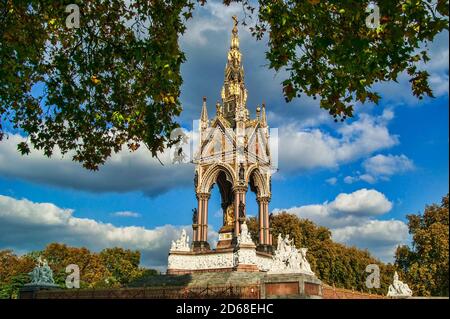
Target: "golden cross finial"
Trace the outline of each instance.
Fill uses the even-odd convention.
[[[235,15],[233,16],[232,17],[232,18],[234,22],[234,23],[235,28],[238,24],[238,20],[236,15]]]

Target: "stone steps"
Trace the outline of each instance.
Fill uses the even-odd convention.
[[[245,286],[258,284],[265,273],[253,272],[216,272],[214,273],[199,273],[183,275],[160,275],[150,276],[142,280],[133,283],[128,286],[133,287],[157,287],[166,286],[168,287],[173,286],[187,286],[191,287],[196,286],[226,286],[230,285],[237,286]]]

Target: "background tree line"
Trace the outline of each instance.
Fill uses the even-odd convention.
[[[278,234],[288,234],[293,238],[297,248],[304,247],[308,248],[307,257],[313,271],[324,283],[338,287],[386,295],[389,286],[392,282],[394,271],[398,271],[401,280],[407,283],[413,291],[414,295],[425,296],[449,296],[449,194],[442,198],[442,204],[435,204],[425,207],[424,213],[407,215],[409,232],[412,236],[411,246],[404,245],[397,247],[394,264],[382,262],[370,254],[369,250],[363,250],[334,242],[331,236],[331,232],[328,228],[317,225],[310,220],[298,218],[296,215],[283,212],[272,217],[272,233],[276,247]],[[365,284],[366,279],[369,274],[365,270],[368,264],[377,264],[380,268],[380,289],[368,289]],[[258,221],[254,216],[247,220],[249,229],[255,242],[258,240]]]
[[[292,237],[297,248],[305,247],[308,248],[307,257],[313,271],[320,280],[329,285],[335,285],[336,287],[381,294],[386,294],[389,285],[392,281],[394,266],[390,264],[385,264],[371,255],[369,251],[347,246],[333,241],[331,236],[331,232],[328,228],[317,225],[311,221],[306,219],[302,219],[293,214],[282,212],[279,214],[273,215],[271,224],[274,243],[276,247],[278,234],[284,235],[289,234],[291,239]],[[381,286],[379,289],[368,289],[365,284],[368,274],[365,270],[368,264],[377,264],[380,268],[380,272],[381,276],[380,280]],[[248,226],[254,240],[257,241],[258,231],[258,223],[255,217],[248,218]]]
[[[54,274],[55,283],[65,288],[65,280],[68,275],[65,271],[66,267],[71,264],[75,264],[79,266],[80,270],[80,288],[118,288],[126,285],[132,281],[150,275],[154,275],[158,273],[155,269],[148,269],[140,267],[140,261],[141,255],[139,251],[128,250],[116,247],[105,249],[98,253],[92,252],[85,248],[70,247],[66,245],[57,243],[51,243],[44,250],[31,252],[22,256],[18,256],[10,250],[4,250],[0,251],[0,298],[16,298],[19,290],[23,285],[30,282],[30,278],[28,274],[35,266],[39,256],[46,259]]]
[[[449,296],[449,195],[447,194],[440,203],[426,206],[424,212],[407,216],[409,231],[412,236],[411,246],[399,246],[396,251],[394,264],[384,263],[371,255],[369,251],[347,246],[333,241],[330,229],[317,225],[309,220],[299,218],[295,215],[283,212],[272,217],[272,231],[275,246],[278,234],[289,234],[298,248],[308,247],[307,257],[313,271],[324,283],[338,287],[385,295],[395,270],[399,271],[400,279],[407,283],[416,295],[429,296]],[[16,298],[20,287],[31,281],[28,274],[35,266],[37,258],[41,256],[47,260],[54,273],[55,282],[64,288],[66,276],[65,269],[68,264],[77,264],[80,268],[80,288],[119,288],[134,282],[145,282],[145,277],[157,275],[158,271],[140,267],[141,252],[119,248],[109,248],[96,253],[84,248],[69,247],[63,244],[51,243],[43,251],[34,251],[19,257],[10,250],[0,250],[0,298]],[[368,264],[379,264],[381,276],[380,281],[382,287],[369,289],[364,285],[368,274],[365,270]],[[255,216],[246,220],[255,243],[258,235],[258,224]]]
[[[441,204],[435,204],[426,206],[423,214],[407,215],[409,232],[412,236],[412,246],[401,246],[397,248],[395,259],[396,266],[403,274],[410,287],[416,294],[426,296],[449,296],[449,195],[447,194],[442,200]]]

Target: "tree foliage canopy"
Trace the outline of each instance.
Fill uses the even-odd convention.
[[[179,98],[182,81],[180,67],[186,58],[178,44],[179,36],[186,31],[185,22],[190,18],[197,2],[203,5],[205,0],[170,0],[134,1],[73,0],[67,1],[33,0],[22,1],[0,0],[0,141],[7,130],[7,124],[29,138],[26,142],[21,142],[17,147],[22,154],[28,154],[31,146],[51,156],[57,147],[63,154],[71,152],[74,160],[80,162],[88,169],[95,169],[125,145],[129,150],[134,151],[144,144],[154,156],[173,144],[170,134],[178,125],[177,118],[182,110]],[[368,28],[365,23],[368,0],[291,1],[283,0],[272,1],[224,0],[224,6],[234,2],[242,3],[245,16],[255,14],[255,20],[244,19],[243,24],[252,23],[251,29],[258,40],[268,33],[269,41],[267,56],[269,67],[276,70],[287,69],[289,76],[283,83],[283,92],[288,101],[303,94],[321,98],[320,106],[338,119],[353,115],[354,102],[378,102],[379,96],[373,89],[373,83],[394,80],[404,71],[409,75],[413,94],[419,97],[432,94],[428,81],[428,73],[417,66],[429,59],[426,48],[422,49],[421,45],[430,41],[442,30],[448,29],[448,0],[377,0],[381,13],[380,26],[375,29]],[[71,3],[79,5],[81,15],[80,28],[67,29],[65,7]]]
[[[186,58],[178,45],[178,38],[185,30],[184,21],[189,15],[192,5],[188,0],[165,1],[161,0],[128,2],[121,0],[103,1],[99,0],[77,1],[16,1],[2,0],[0,12],[0,125],[8,121],[25,133],[34,147],[43,150],[46,155],[51,156],[56,145],[63,153],[74,151],[73,159],[82,163],[86,168],[95,169],[114,152],[118,152],[125,143],[134,152],[143,142],[155,156],[169,144],[170,132],[178,126],[174,119],[182,112],[179,99],[181,82],[180,67]],[[65,8],[70,2],[79,5],[81,15],[80,28],[67,29]],[[31,150],[26,142],[19,144],[19,150],[24,154]],[[43,90],[43,94],[34,94],[38,84]]]
[[[257,37],[261,38],[265,31],[269,30],[269,49],[266,55],[272,69],[278,70],[285,67],[290,76],[283,82],[283,89],[287,102],[304,94],[320,98],[320,106],[326,110],[337,119],[353,116],[354,102],[364,103],[368,101],[378,103],[380,96],[373,88],[374,83],[388,81],[396,81],[401,72],[406,71],[410,79],[413,94],[421,99],[423,95],[433,96],[428,81],[429,74],[419,67],[419,63],[429,61],[427,49],[422,46],[429,42],[441,31],[448,28],[448,0],[410,0],[394,1],[390,0],[370,1],[352,0],[346,1],[336,0],[322,1],[318,0],[302,1],[285,0],[281,1],[259,0],[258,22],[252,30]],[[379,9],[379,26],[368,27],[366,19],[373,10],[367,10],[370,3],[376,3]]]
[[[408,221],[409,232],[412,236],[412,246],[399,246],[396,252],[396,265],[403,273],[412,290],[419,295],[430,296],[449,296],[449,194],[442,199],[441,205],[435,204],[426,207],[423,214],[407,215]]]

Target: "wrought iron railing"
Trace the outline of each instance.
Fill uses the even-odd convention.
[[[108,289],[88,289],[54,290],[45,290],[37,292],[36,298],[41,299],[260,299],[260,285],[238,286],[230,286],[215,286],[193,287],[156,287],[134,288]]]

